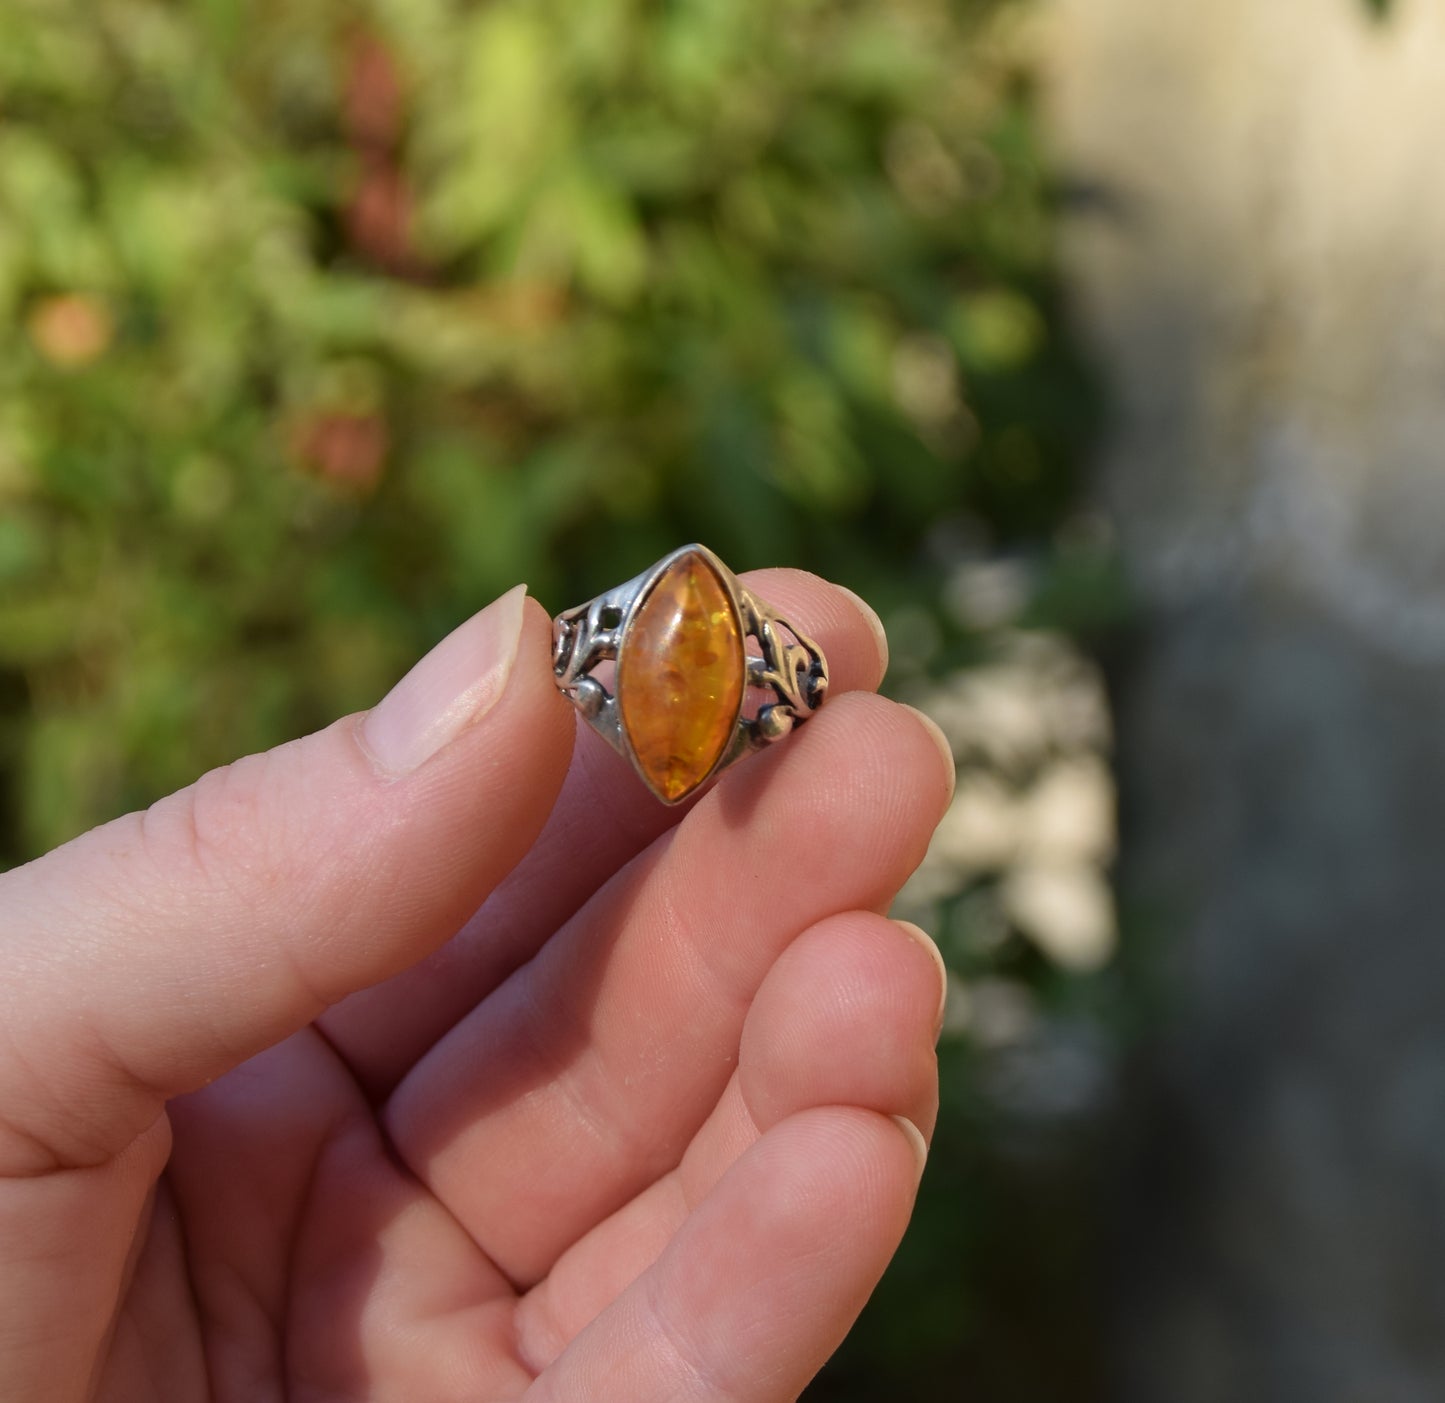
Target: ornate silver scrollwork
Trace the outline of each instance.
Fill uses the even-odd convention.
[[[631,758],[622,730],[616,696],[591,674],[594,668],[618,657],[627,625],[648,587],[674,557],[669,556],[666,560],[588,602],[562,612],[554,620],[554,673],[558,688],[570,698],[590,724],[620,752]]]
[[[743,586],[712,551],[695,544],[679,549],[629,581],[560,614],[554,620],[554,673],[558,688],[572,700],[588,723],[638,769],[637,761],[624,730],[616,695],[593,673],[607,663],[616,661],[626,647],[630,625],[651,589],[673,565],[691,553],[705,561],[729,595],[744,637],[756,640],[759,655],[745,654],[747,687],[772,696],[750,712],[745,703],[733,739],[715,767],[714,773],[749,751],[781,739],[819,707],[826,697],[828,681],[827,663],[818,645]]]
[[[818,646],[745,588],[738,585],[745,635],[757,639],[762,656],[748,658],[748,685],[772,690],[777,700],[760,708],[751,724],[750,743],[759,746],[780,738],[819,707],[826,697],[828,678],[826,662]]]

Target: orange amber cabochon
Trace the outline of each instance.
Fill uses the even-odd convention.
[[[743,631],[729,591],[709,561],[696,552],[677,557],[654,583],[629,624],[618,661],[617,688],[622,725],[639,766],[652,790],[669,802],[682,798],[711,773],[731,741],[743,700],[746,666]]]

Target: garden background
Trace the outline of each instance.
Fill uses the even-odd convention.
[[[959,795],[900,909],[935,931],[951,968],[940,1125],[914,1228],[874,1302],[810,1399],[1394,1399],[1437,1398],[1445,1365],[1422,1323],[1444,1299],[1434,1126],[1445,1023],[1435,928],[1445,818],[1435,797],[1445,644],[1439,486],[1445,207],[1433,177],[1445,8],[1332,0],[664,0],[4,0],[0,5],[0,866],[12,865],[225,762],[372,704],[429,644],[519,578],[554,611],[699,538],[737,569],[788,562],[842,581],[877,604],[894,642],[888,689],[937,715],[959,754]],[[1113,891],[1115,774],[1123,794],[1123,882]]]

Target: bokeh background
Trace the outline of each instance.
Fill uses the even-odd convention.
[[[0,0],[0,865],[12,865],[225,762],[371,704],[432,641],[519,578],[554,611],[630,575],[683,540],[703,539],[736,569],[790,562],[841,580],[876,603],[894,640],[889,690],[939,718],[959,757],[958,797],[898,909],[935,931],[951,968],[940,1124],[914,1230],[860,1325],[809,1399],[1414,1401],[1445,1390],[1445,1072],[1440,701],[1445,652],[1445,198],[1435,137],[1445,119],[1445,14],[1437,0],[827,0]]]

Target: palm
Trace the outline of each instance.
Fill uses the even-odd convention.
[[[895,1246],[909,1211],[918,1162],[889,1114],[932,1129],[938,973],[932,956],[879,915],[922,852],[947,790],[932,741],[905,712],[866,696],[840,696],[801,733],[678,817],[641,796],[611,754],[583,729],[560,797],[537,841],[454,938],[423,962],[343,1001],[296,969],[322,1013],[313,1023],[169,1107],[174,1146],[138,1244],[102,1372],[102,1396],[120,1399],[582,1399],[793,1398],[842,1336]],[[849,605],[820,610],[817,582],[770,581],[826,644],[840,689],[875,685],[880,661]],[[337,939],[364,946],[369,910],[354,912]]]

